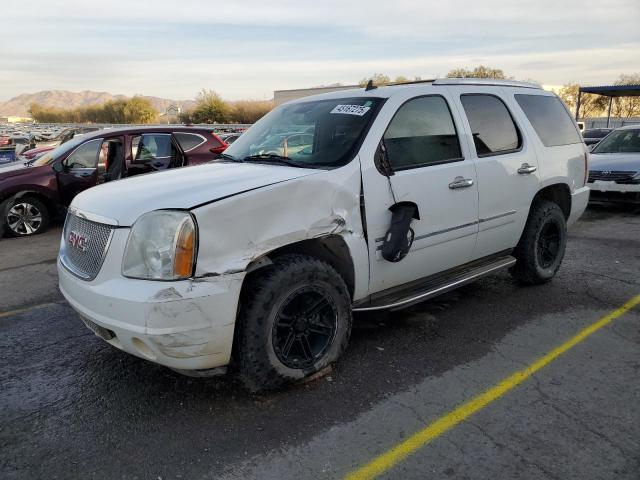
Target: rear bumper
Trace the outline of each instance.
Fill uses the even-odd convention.
[[[227,365],[230,359],[238,301],[244,273],[226,275],[199,280],[163,282],[129,279],[121,277],[100,281],[100,275],[95,281],[87,282],[74,276],[58,261],[59,284],[61,292],[72,307],[80,314],[88,328],[112,345],[131,354],[174,369],[187,370],[208,369]]]
[[[577,221],[586,209],[589,199],[590,192],[589,188],[586,186],[575,190],[571,197],[571,210],[570,215],[567,222],[567,225],[570,225]]]

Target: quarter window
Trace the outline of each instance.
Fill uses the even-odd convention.
[[[445,100],[439,96],[427,96],[413,99],[401,106],[388,126],[383,138],[390,164],[396,170],[425,166],[458,160],[462,160],[461,148],[451,113]]]
[[[65,164],[70,168],[97,168],[98,156],[102,143],[102,139],[96,139],[87,142],[81,145],[65,160]]]
[[[187,152],[203,144],[206,140],[201,136],[196,134],[180,132],[174,132],[175,137],[179,143],[183,151]]]
[[[499,98],[492,95],[480,94],[461,95],[461,101],[470,125],[475,146],[478,156],[488,156],[496,154],[507,153],[519,149],[521,145],[521,138],[512,118],[505,104]]]
[[[579,143],[583,142],[575,125],[569,114],[558,98],[554,96],[516,94],[515,98],[533,127],[543,144],[547,147]]]

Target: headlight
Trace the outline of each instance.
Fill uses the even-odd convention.
[[[146,213],[136,220],[130,232],[125,251],[122,268],[122,273],[125,277],[144,279],[167,280],[175,280],[187,278],[192,276],[196,256],[197,240],[197,233],[194,220],[188,212],[163,210]]]

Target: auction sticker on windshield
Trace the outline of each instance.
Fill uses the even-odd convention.
[[[339,114],[346,114],[353,115],[362,116],[368,112],[371,108],[367,106],[355,105],[336,105],[331,111],[330,113]]]

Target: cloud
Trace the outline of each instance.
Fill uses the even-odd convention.
[[[49,89],[95,89],[128,94],[139,93],[190,99],[200,88],[214,88],[226,98],[267,98],[274,89],[303,87],[336,82],[351,83],[376,71],[394,75],[441,76],[454,67],[487,64],[520,78],[534,78],[544,83],[561,84],[571,80],[586,83],[608,83],[621,73],[640,71],[640,37],[637,26],[640,22],[640,3],[636,0],[503,1],[454,0],[443,2],[397,0],[393,2],[326,0],[322,2],[277,0],[271,2],[244,0],[219,4],[197,0],[180,0],[87,2],[70,0],[46,1],[3,0],[3,36],[11,40],[0,43],[0,58],[4,64],[0,78],[0,96],[6,98],[25,91]]]

